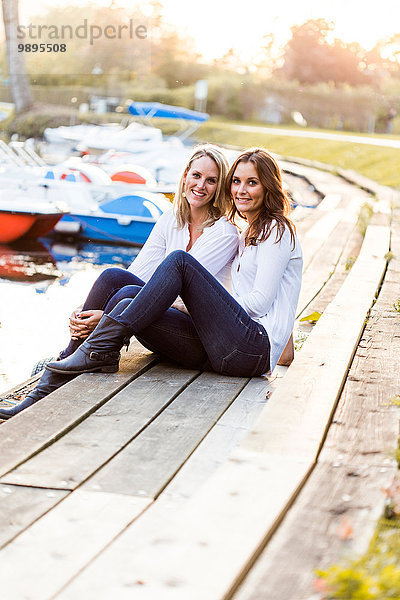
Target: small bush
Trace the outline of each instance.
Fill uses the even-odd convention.
[[[356,260],[356,257],[354,256],[349,256],[346,261],[345,265],[345,269],[346,271],[350,271]]]
[[[373,207],[369,202],[365,202],[361,207],[359,214],[357,223],[357,227],[361,235],[365,236],[366,231],[372,216],[373,212]]]
[[[32,137],[39,138],[43,137],[43,132],[47,127],[54,128],[62,125],[66,126],[83,122],[84,123],[102,124],[110,122],[119,122],[129,117],[126,113],[111,113],[99,114],[89,113],[80,115],[75,109],[62,106],[53,105],[37,104],[30,110],[8,119],[2,122],[2,130],[9,136],[16,133],[22,138],[28,138]]]
[[[36,137],[39,138],[43,136],[44,129],[48,127],[57,127],[63,125],[69,125],[76,112],[66,107],[59,107],[55,105],[43,105],[36,105],[32,109],[12,117],[2,123],[2,128],[5,133],[10,136],[15,133],[24,138]]]

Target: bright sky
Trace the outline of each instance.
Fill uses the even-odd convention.
[[[195,40],[199,51],[209,58],[221,55],[232,47],[246,54],[253,54],[250,49],[257,49],[263,36],[272,32],[283,45],[290,36],[290,27],[295,24],[300,24],[310,19],[325,18],[336,23],[335,36],[347,42],[356,41],[366,48],[372,47],[377,40],[400,31],[400,0],[380,0],[376,2],[365,0],[250,0],[235,3],[225,0],[202,0],[201,4],[192,1],[189,15],[188,3],[181,0],[165,0],[164,7],[166,17],[180,27],[186,27],[187,31]]]
[[[208,59],[221,56],[233,46],[243,58],[254,56],[261,44],[263,36],[272,32],[283,46],[290,36],[290,26],[304,22],[309,19],[323,18],[334,21],[336,25],[335,35],[347,42],[356,41],[366,48],[372,47],[376,41],[400,31],[400,0],[380,0],[376,2],[364,0],[248,0],[235,3],[230,0],[159,0],[164,7],[165,18],[182,32],[187,32],[195,41],[197,50]],[[36,12],[47,2],[39,0],[34,4],[29,0],[20,0],[20,13],[22,17]],[[131,6],[139,0],[115,0],[116,4]],[[92,0],[97,4],[110,5],[111,0]],[[66,4],[65,0],[53,0],[53,2]],[[148,3],[141,1],[140,4],[143,9]],[[71,4],[76,4],[78,0],[72,0]],[[80,5],[85,4],[85,0]]]

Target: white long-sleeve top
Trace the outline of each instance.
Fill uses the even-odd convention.
[[[239,238],[237,228],[227,221],[226,217],[222,217],[211,226],[206,228],[188,252],[194,257],[223,285],[229,288],[230,284],[230,268],[238,247]],[[159,218],[142,249],[128,269],[143,280],[147,282],[164,258],[174,250],[186,250],[190,240],[189,228],[187,224],[179,230],[173,210],[166,212]]]
[[[271,344],[270,369],[274,369],[285,347],[293,329],[296,309],[300,292],[303,260],[300,244],[296,237],[294,249],[289,229],[286,227],[280,242],[276,243],[276,227],[273,227],[270,235],[267,240],[255,246],[245,246],[245,231],[240,235],[239,251],[232,264],[231,275],[232,295],[245,310],[252,319],[262,324],[268,335]]]

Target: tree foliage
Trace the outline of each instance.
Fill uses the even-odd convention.
[[[365,85],[375,83],[375,71],[380,58],[377,52],[367,52],[357,43],[346,43],[338,39],[329,40],[329,35],[333,30],[333,24],[323,19],[317,19],[308,21],[300,25],[296,25],[291,28],[292,36],[284,48],[283,65],[278,71],[286,78],[296,80],[303,84],[313,84],[321,82],[332,82],[336,84]],[[374,63],[374,70],[369,67]]]

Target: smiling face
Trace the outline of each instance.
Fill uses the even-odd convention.
[[[250,223],[257,217],[263,206],[266,191],[260,181],[257,171],[253,163],[241,161],[237,165],[232,178],[231,187],[230,191],[237,209]]]
[[[207,206],[209,202],[213,201],[218,184],[219,170],[216,163],[208,156],[202,156],[193,161],[184,177],[184,190],[187,201],[192,209],[200,209]]]

